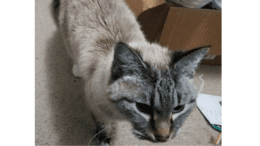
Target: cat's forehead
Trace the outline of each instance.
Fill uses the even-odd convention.
[[[176,95],[175,86],[175,82],[172,75],[171,75],[170,71],[157,71],[158,75],[157,73],[158,78],[155,85],[154,96],[153,100],[154,104],[154,107],[159,111],[166,114],[171,112],[171,110],[174,105],[174,99]]]
[[[153,90],[153,85],[149,84],[146,80],[138,76],[134,75],[135,76],[124,76],[121,81],[118,82],[120,87],[120,91],[121,91],[125,94],[127,92],[132,94],[128,94],[130,95],[132,99],[138,102],[149,104],[150,104],[150,100],[151,94]]]
[[[157,79],[154,86],[154,95],[152,100],[153,100],[155,107],[159,110],[163,111],[164,113],[171,112],[170,110],[174,107],[175,107],[181,104],[186,104],[195,99],[196,97],[196,91],[194,88],[192,81],[188,77],[184,76],[177,76],[173,74],[171,70],[163,71],[156,69]]]
[[[151,66],[160,70],[165,71],[170,69],[170,66],[169,66],[172,60],[172,51],[165,47],[163,47],[155,43],[149,44],[151,43],[146,43],[143,42],[139,43],[131,43],[128,45],[132,47],[139,52],[142,57],[143,61],[150,65]]]
[[[171,69],[163,70],[157,68],[153,66],[151,68],[151,78],[153,78],[154,86],[158,88],[161,87],[166,87],[166,86],[170,87],[174,87],[175,85],[175,80],[174,82],[175,77],[174,74],[173,74]]]

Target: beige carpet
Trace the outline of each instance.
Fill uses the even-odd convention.
[[[35,145],[87,145],[92,136],[93,124],[86,106],[84,102],[83,84],[82,80],[74,77],[71,73],[72,63],[65,51],[63,43],[60,36],[57,31],[57,28],[52,18],[51,9],[51,0],[36,0],[36,23],[36,43],[35,58],[36,62],[35,66],[36,76],[36,82],[35,119]],[[195,108],[187,120],[184,125],[189,125],[184,128],[182,133],[176,138],[165,143],[152,143],[148,141],[141,141],[132,135],[130,129],[131,125],[127,123],[121,122],[118,129],[118,135],[115,135],[116,140],[115,145],[122,145],[126,144],[131,145],[215,145],[212,143],[219,133],[209,126],[197,108]],[[211,66],[200,66],[196,73],[195,84],[199,86],[201,82],[198,78],[199,75],[204,74],[203,78],[206,83],[202,93],[216,95],[221,95],[221,67]]]

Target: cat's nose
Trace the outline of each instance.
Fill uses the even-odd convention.
[[[170,129],[168,128],[159,128],[154,131],[154,135],[156,139],[156,140],[164,142],[168,140],[170,135]]]

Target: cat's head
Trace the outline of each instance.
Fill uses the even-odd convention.
[[[114,104],[118,111],[124,115],[133,125],[133,133],[138,137],[142,139],[147,139],[153,141],[165,141],[175,137],[179,129],[195,105],[195,101],[197,97],[197,92],[193,85],[192,80],[195,70],[202,59],[209,49],[209,47],[199,48],[184,52],[176,52],[168,51],[168,57],[170,56],[171,60],[165,62],[168,67],[161,69],[150,64],[143,59],[142,54],[137,52],[125,43],[118,43],[114,52],[114,59],[111,71],[112,72],[110,85],[109,88],[109,100]]]

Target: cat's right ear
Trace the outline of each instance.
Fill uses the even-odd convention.
[[[206,53],[209,51],[210,47],[211,46],[205,46],[207,47],[202,47],[190,50],[186,52],[182,52],[176,53],[174,54],[173,61],[175,60],[172,65],[174,69],[175,72],[179,74],[186,75],[192,77],[196,69]]]
[[[124,75],[128,75],[139,74],[146,68],[146,66],[142,59],[137,52],[132,49],[131,47],[124,43],[120,42],[116,45],[114,52],[114,58],[112,68],[112,80],[116,80]]]

